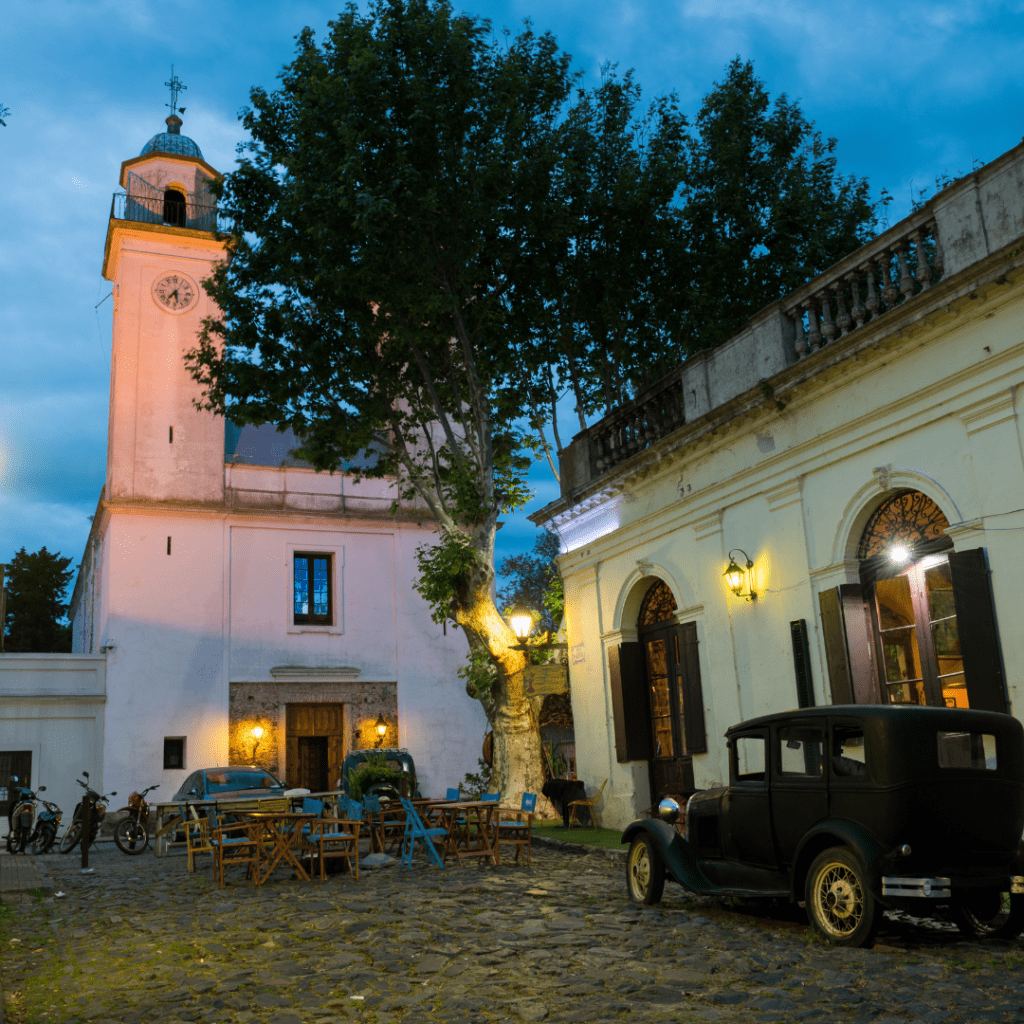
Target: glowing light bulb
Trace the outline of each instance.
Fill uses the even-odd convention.
[[[891,546],[888,552],[888,556],[892,563],[896,565],[902,565],[909,561],[911,556],[911,552],[907,546],[901,543],[896,543]]]

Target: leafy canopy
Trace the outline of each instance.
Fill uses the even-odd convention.
[[[61,621],[66,617],[68,606],[63,599],[74,572],[69,566],[73,559],[48,551],[44,545],[38,552],[28,553],[23,546],[7,565],[5,588],[7,592],[5,623],[5,650],[12,652],[67,653],[71,651],[70,625]]]

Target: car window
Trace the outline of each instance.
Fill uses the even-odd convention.
[[[824,736],[822,728],[815,726],[794,725],[779,727],[777,734],[778,752],[777,763],[777,774],[782,777],[795,778],[821,778],[823,773],[822,754],[824,747]]]
[[[835,725],[832,734],[832,751],[831,764],[833,781],[854,778],[864,778],[868,773],[868,768],[865,750],[865,742],[863,728],[855,725]]]
[[[264,772],[242,771],[207,772],[207,782],[209,794],[231,791],[263,789],[273,788],[280,785],[273,777]]]
[[[734,779],[739,782],[752,782],[763,781],[765,776],[765,736],[759,735],[737,736],[733,743],[733,771]]]
[[[938,753],[938,763],[940,768],[961,769],[996,770],[998,765],[995,735],[973,732],[941,732],[937,733]]]

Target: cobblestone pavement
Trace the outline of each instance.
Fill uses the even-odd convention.
[[[1024,948],[1018,943],[979,943],[961,939],[953,929],[889,922],[874,950],[835,950],[812,941],[793,911],[727,907],[689,897],[671,882],[659,909],[639,909],[626,902],[621,859],[534,847],[533,869],[478,865],[442,870],[419,863],[410,874],[398,866],[306,884],[279,873],[271,883],[254,890],[237,868],[224,891],[213,885],[208,860],[191,876],[182,858],[125,857],[110,846],[90,856],[96,874],[80,874],[77,856],[40,858],[57,891],[5,895],[0,910],[0,958],[8,1022],[163,1024],[195,1021],[282,1024],[337,1024],[341,1022],[482,1024],[498,1021],[710,1021],[935,1022],[1024,1020]]]

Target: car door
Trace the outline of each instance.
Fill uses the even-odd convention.
[[[775,724],[771,731],[771,763],[770,790],[771,814],[779,863],[783,867],[788,867],[801,840],[814,825],[828,816],[828,798],[827,779],[823,761],[826,733],[824,720],[795,718],[791,721]]]
[[[777,864],[774,847],[768,785],[768,730],[764,728],[733,735],[730,741],[730,785],[722,801],[723,845],[726,858],[760,867],[775,868]]]

